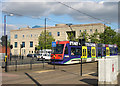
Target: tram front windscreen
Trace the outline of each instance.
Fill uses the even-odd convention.
[[[63,52],[64,44],[57,44],[56,47],[55,46],[52,50],[52,54],[62,54]]]

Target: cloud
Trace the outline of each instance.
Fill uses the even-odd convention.
[[[116,29],[115,31],[119,33],[120,33],[120,29]]]
[[[8,25],[7,23],[6,28],[6,35],[7,33],[9,39],[10,35],[10,30],[14,30],[17,29],[17,26],[13,25]],[[2,35],[4,35],[4,25],[2,24],[0,24],[0,27],[2,27],[2,29],[0,29],[0,37],[1,39]]]
[[[99,21],[98,21],[90,17],[86,16],[83,14],[76,11],[61,4],[56,2],[40,2],[37,0],[35,0],[39,2],[31,2],[32,1],[34,0],[30,0],[30,2],[25,2],[22,1],[26,1],[24,0],[21,1],[23,2],[16,2],[13,1],[16,1],[17,0],[12,0],[13,2],[4,2],[3,5],[3,6],[2,10],[5,11],[12,13],[21,14],[25,16],[41,17],[45,16],[54,15],[58,16],[63,15],[67,15],[73,18],[74,20],[82,22],[89,22],[94,21],[101,22]],[[89,1],[84,2],[83,1],[79,2],[63,2],[66,4],[74,8],[75,9],[99,19],[112,22],[117,22],[118,16],[118,6],[117,2],[107,2],[103,1],[99,2]],[[106,0],[108,1],[110,0]]]

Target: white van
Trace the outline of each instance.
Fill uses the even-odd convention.
[[[43,50],[39,50],[39,54],[37,56],[37,60],[39,60],[43,58],[47,60],[49,60],[51,56],[51,49],[47,49],[45,50],[44,48]]]

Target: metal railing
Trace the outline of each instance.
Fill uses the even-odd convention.
[[[8,71],[13,71],[26,70],[30,69],[31,71],[34,67],[34,70],[36,68],[40,68],[44,69],[46,66],[46,68],[48,67],[44,64],[48,64],[49,62],[49,60],[46,60],[43,58],[38,61],[39,60],[35,57],[28,57],[20,56],[22,57],[18,56],[12,56],[10,60],[9,58],[7,62],[8,62],[8,67],[7,65]],[[4,64],[6,63],[2,62],[3,69],[5,65]],[[52,69],[52,66],[51,67]]]

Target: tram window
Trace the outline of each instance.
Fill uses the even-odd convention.
[[[81,48],[77,48],[76,51],[75,55],[81,55]]]
[[[85,52],[83,48],[83,56],[85,56],[84,52]]]
[[[98,49],[98,56],[101,56],[101,49]]]
[[[112,49],[110,47],[110,55],[112,55]]]
[[[106,55],[106,50],[104,50],[103,53],[103,55]]]
[[[86,56],[86,49],[83,49],[83,56]]]
[[[114,54],[114,47],[112,50],[112,54]]]
[[[75,48],[71,48],[71,55],[75,55],[75,53],[76,49]]]
[[[117,47],[115,50],[115,54],[117,54]]]
[[[95,56],[95,49],[92,49],[92,56]]]
[[[86,55],[86,48],[85,50],[85,57]]]
[[[65,54],[68,54],[68,47],[66,45],[65,50]]]
[[[91,54],[91,53],[90,49],[87,49],[88,55],[89,57]]]

